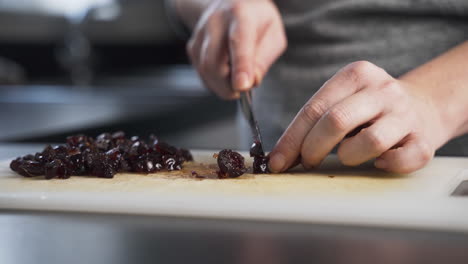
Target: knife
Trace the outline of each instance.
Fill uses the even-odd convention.
[[[256,120],[253,113],[252,106],[252,94],[250,89],[249,91],[243,92],[240,93],[239,105],[244,116],[249,124],[253,136],[254,142],[254,144],[260,145],[256,147],[260,147],[262,153],[264,153],[261,134]]]

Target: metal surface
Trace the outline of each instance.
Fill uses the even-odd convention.
[[[412,263],[465,263],[468,256],[468,235],[442,232],[387,229],[317,224],[278,223],[225,220],[219,220],[120,215],[82,214],[7,211],[1,211],[0,216],[0,263],[30,264],[41,263],[55,264],[62,263],[112,264],[129,263],[297,263],[397,263],[401,264]]]
[[[468,180],[466,180],[461,182],[452,194],[454,196],[468,196]]]
[[[0,141],[36,141],[46,142],[55,141],[60,142],[68,135],[74,133],[93,133],[97,131],[102,132],[111,129],[124,130],[129,133],[141,135],[147,131],[156,132],[161,136],[195,130],[206,125],[211,125],[218,120],[229,120],[235,118],[236,112],[236,102],[223,102],[207,91],[200,82],[194,70],[187,65],[178,65],[169,67],[149,69],[135,74],[131,73],[120,76],[100,76],[95,87],[76,87],[52,85],[46,86],[35,85],[29,86],[0,86],[0,124]],[[229,137],[224,137],[229,147],[233,148],[237,146]],[[192,142],[198,142],[196,138],[192,138]]]
[[[94,43],[102,44],[107,43],[114,45],[136,43],[167,43],[176,40],[176,35],[171,31],[164,12],[163,1],[146,0],[130,1],[120,1],[120,16],[110,20],[102,19],[112,13],[112,10],[97,10],[84,28],[87,37]],[[0,43],[53,43],[65,35],[69,25],[66,16],[77,7],[77,4],[83,5],[91,1],[75,1],[64,6],[60,1],[40,1],[9,1],[0,1]],[[8,25],[15,25],[14,28]]]
[[[258,125],[258,124],[254,116],[252,108],[252,95],[250,90],[246,92],[241,92],[240,96],[239,103],[241,110],[247,121],[249,125],[253,135],[254,142],[259,142],[262,152],[264,153],[261,135]]]

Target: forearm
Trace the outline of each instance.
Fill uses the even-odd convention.
[[[175,10],[175,12],[178,16],[181,21],[191,30],[194,28],[201,14],[204,9],[209,3],[214,0],[169,0],[173,2],[173,6]]]
[[[402,81],[410,83],[416,89],[424,89],[421,94],[426,94],[438,111],[440,122],[447,133],[447,140],[468,133],[468,41],[446,52],[432,60],[400,77]]]

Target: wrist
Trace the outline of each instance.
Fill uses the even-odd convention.
[[[468,76],[466,73],[466,69],[468,58],[468,40],[442,54],[428,62],[412,70],[401,77],[400,79],[413,84],[421,95],[426,95],[437,109],[441,127],[447,134],[447,140],[468,133]]]
[[[415,79],[403,77],[400,80],[409,90],[416,99],[414,105],[420,113],[420,117],[425,125],[425,133],[435,149],[439,148],[447,142],[460,134],[460,126],[462,123],[460,118],[455,118],[461,116],[461,110],[459,105],[454,105],[451,101],[451,96],[443,90],[436,83],[435,85],[427,82],[421,81],[421,77]]]

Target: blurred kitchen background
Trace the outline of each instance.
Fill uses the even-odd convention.
[[[129,134],[143,136],[154,133],[164,140],[180,146],[195,148],[241,148],[236,121],[236,103],[221,101],[202,86],[194,70],[189,66],[185,51],[184,41],[174,32],[174,28],[165,12],[164,0],[0,0],[0,144],[60,142],[69,134],[84,133],[94,136],[105,131],[123,130]]]
[[[222,101],[202,86],[195,71],[190,67],[185,52],[185,40],[175,32],[174,24],[167,15],[164,0],[0,0],[0,146],[15,146],[1,149],[6,151],[3,156],[22,155],[21,143],[25,143],[29,149],[32,143],[38,143],[38,150],[46,143],[63,142],[67,135],[81,133],[95,136],[103,132],[122,130],[131,135],[147,136],[152,133],[156,134],[163,140],[182,147],[208,149],[232,148],[248,150],[250,138],[245,121],[237,113],[236,102]],[[468,151],[468,135],[456,141],[452,141],[438,151],[437,155],[466,155]],[[19,153],[10,153],[14,149]]]

